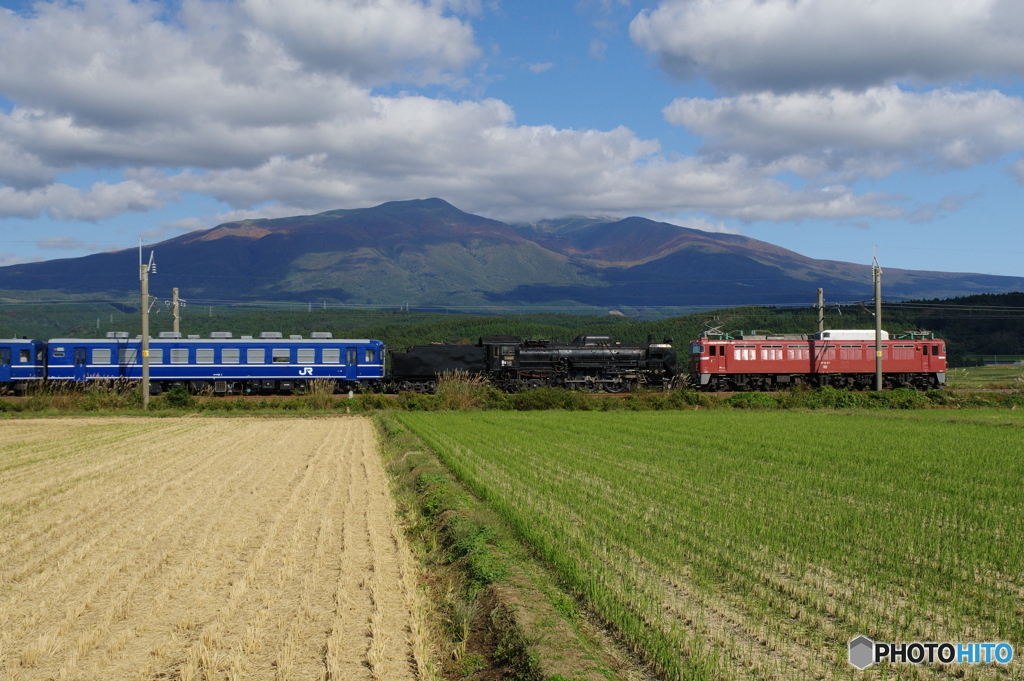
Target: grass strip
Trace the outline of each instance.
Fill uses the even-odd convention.
[[[878,392],[843,390],[827,387],[766,393],[715,394],[684,389],[675,391],[641,390],[629,395],[590,394],[545,387],[508,394],[472,380],[441,385],[436,395],[408,393],[389,395],[371,393],[348,396],[314,392],[289,396],[226,396],[192,395],[179,387],[151,399],[149,411],[142,411],[138,390],[126,383],[94,384],[83,390],[74,390],[63,384],[49,384],[37,387],[34,392],[23,398],[0,397],[0,418],[85,414],[175,416],[191,413],[214,415],[275,414],[279,415],[362,414],[384,411],[436,412],[441,411],[592,411],[609,412],[634,411],[742,410],[748,411],[861,409],[876,411],[985,409],[990,408],[1015,409],[1024,407],[1024,387],[1001,393],[979,393],[946,389],[923,392],[905,389]]]
[[[599,629],[534,558],[490,508],[467,491],[428,447],[392,414],[380,412],[374,417],[381,435],[382,450],[405,527],[419,559],[436,609],[435,638],[441,672],[446,679],[472,678],[485,670],[525,681],[602,681],[643,677],[630,656]]]

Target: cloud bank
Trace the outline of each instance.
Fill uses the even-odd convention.
[[[636,43],[656,56],[664,69],[680,79],[701,75],[717,85],[740,90],[788,92],[819,88],[859,90],[896,80],[913,80],[934,84],[985,76],[1024,76],[1024,7],[1016,0],[742,0],[663,0],[656,9],[643,11],[631,22],[630,33]]]
[[[1010,2],[762,0],[668,0],[634,18],[630,37],[674,77],[700,77],[729,93],[719,98],[679,97],[664,110],[665,119],[702,136],[700,155],[675,157],[628,129],[584,130],[517,124],[513,108],[502,100],[462,96],[482,53],[470,22],[484,10],[478,0],[310,0],[299,4],[273,0],[186,0],[170,6],[149,0],[83,0],[77,3],[39,2],[28,13],[0,10],[0,96],[12,104],[0,112],[0,217],[46,217],[95,222],[125,213],[151,211],[195,193],[227,204],[226,216],[265,215],[370,205],[388,200],[440,196],[468,210],[504,219],[530,219],[577,212],[704,214],[716,221],[897,218],[911,213],[899,196],[856,192],[849,186],[859,177],[882,177],[906,165],[967,168],[1021,150],[1024,101],[996,90],[971,90],[949,81],[986,74],[1019,76],[1024,62],[1024,12]],[[122,180],[75,187],[61,178],[81,170],[117,171]],[[798,188],[778,178],[786,170],[807,179]],[[192,219],[167,226],[168,231],[205,225]],[[430,96],[398,91],[407,86],[446,94]],[[550,61],[530,66],[543,73]]]
[[[750,161],[822,181],[831,176],[851,181],[861,177],[880,178],[910,166],[942,171],[994,162],[1024,150],[1024,99],[976,84],[987,78],[1019,80],[1024,73],[1024,4],[1009,0],[844,0],[663,0],[656,9],[642,11],[629,26],[634,43],[651,53],[665,71],[677,79],[705,79],[727,94],[716,98],[680,97],[664,109],[665,120],[702,136],[702,152],[711,157],[737,153]],[[1020,162],[1012,162],[1008,169],[1020,178]]]
[[[665,159],[656,141],[640,139],[626,127],[603,131],[517,125],[512,107],[502,101],[377,94],[373,86],[385,84],[441,84],[454,95],[466,69],[480,54],[468,17],[481,10],[477,3],[425,3],[418,0],[315,0],[297,5],[276,0],[184,1],[177,12],[153,1],[86,0],[77,4],[39,2],[30,14],[0,11],[0,93],[15,104],[0,116],[0,217],[48,215],[57,219],[97,220],[127,212],[152,210],[190,191],[211,196],[237,210],[254,210],[271,203],[309,211],[413,197],[441,196],[467,209],[509,219],[532,218],[576,211],[702,211],[746,219],[796,219],[819,216],[890,215],[897,211],[885,195],[858,196],[843,187],[794,191],[739,153],[716,159]],[[82,169],[123,169],[124,182],[77,188],[56,181],[61,174]]]

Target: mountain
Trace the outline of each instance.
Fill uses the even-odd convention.
[[[768,243],[733,234],[710,233],[640,218],[577,217],[514,226],[461,211],[441,199],[389,202],[373,208],[331,211],[315,215],[231,222],[153,245],[159,272],[150,278],[151,293],[164,298],[177,285],[185,298],[240,301],[250,300],[311,301],[427,306],[574,304],[601,307],[632,307],[810,303],[816,287],[824,287],[830,300],[868,299],[873,294],[869,266],[811,259]],[[0,267],[0,296],[20,300],[42,296],[93,299],[138,295],[138,251],[132,249],[77,258]],[[930,298],[1024,290],[1024,278],[887,269],[882,277],[886,299]]]

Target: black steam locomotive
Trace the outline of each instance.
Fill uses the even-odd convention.
[[[659,342],[651,335],[645,343],[622,343],[603,335],[579,335],[569,343],[546,340],[524,340],[516,336],[483,336],[476,345],[431,344],[410,347],[404,352],[392,352],[391,377],[397,391],[434,392],[439,375],[458,371],[485,378],[501,390],[509,391],[546,386],[595,391],[626,392],[639,385],[659,387],[667,385],[680,373],[671,337]]]

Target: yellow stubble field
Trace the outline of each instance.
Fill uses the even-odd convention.
[[[11,679],[263,679],[400,680],[421,678],[425,659],[415,567],[395,522],[393,505],[370,422],[359,418],[309,419],[90,419],[0,421],[0,677]]]

